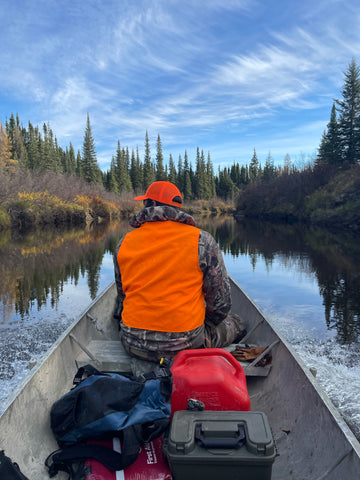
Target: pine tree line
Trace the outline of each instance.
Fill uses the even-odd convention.
[[[6,121],[5,128],[0,124],[0,171],[11,173],[20,168],[24,168],[41,174],[49,171],[61,174],[76,176],[90,183],[101,184],[109,191],[118,194],[126,192],[143,192],[154,180],[168,180],[176,184],[182,192],[185,200],[197,199],[226,198],[234,198],[241,188],[249,183],[268,180],[286,171],[285,167],[275,167],[270,152],[263,168],[257,157],[255,148],[249,165],[241,165],[235,162],[231,167],[219,168],[215,175],[210,153],[205,157],[204,151],[197,147],[194,167],[186,151],[175,161],[171,153],[166,163],[163,153],[160,134],[157,138],[155,160],[152,160],[149,138],[146,131],[143,160],[140,158],[139,147],[130,151],[128,147],[122,147],[119,140],[116,151],[111,160],[109,169],[104,172],[99,168],[89,115],[87,117],[82,149],[76,153],[71,142],[65,150],[58,145],[57,139],[49,124],[43,124],[42,129],[29,123],[27,128],[23,127],[18,116],[11,114],[10,119]]]
[[[20,122],[19,117],[12,114],[5,124],[5,129],[0,122],[0,172],[11,173],[19,169],[27,169],[40,173],[51,171],[56,173],[76,176],[90,183],[101,184],[109,191],[118,194],[126,192],[143,192],[154,180],[169,180],[178,186],[186,200],[197,199],[209,199],[217,196],[226,199],[233,198],[245,187],[250,184],[266,183],[281,175],[288,175],[326,165],[334,165],[338,167],[346,167],[360,162],[360,70],[353,59],[345,75],[345,81],[342,93],[342,99],[334,101],[329,122],[323,134],[315,163],[296,167],[287,153],[282,166],[275,166],[270,151],[267,157],[264,166],[259,162],[255,148],[249,164],[241,165],[235,162],[230,166],[221,168],[215,173],[209,152],[206,157],[204,151],[197,147],[194,167],[186,151],[175,160],[171,153],[166,161],[164,158],[161,139],[158,133],[154,159],[152,158],[148,134],[146,131],[143,157],[141,160],[138,147],[131,150],[118,142],[116,151],[111,160],[109,169],[103,173],[98,164],[93,136],[88,113],[82,148],[76,154],[71,143],[64,149],[58,145],[58,141],[49,124],[43,124],[42,129],[29,123],[26,129]]]

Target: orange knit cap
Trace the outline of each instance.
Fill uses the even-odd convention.
[[[140,196],[134,197],[134,200],[142,200],[151,199],[161,203],[177,207],[181,207],[182,203],[182,197],[180,192],[178,188],[172,183],[168,181],[158,181],[151,184],[148,188],[145,194]]]

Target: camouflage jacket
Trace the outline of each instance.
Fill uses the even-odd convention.
[[[200,230],[198,250],[199,263],[203,276],[203,289],[206,305],[205,322],[216,326],[225,319],[231,307],[230,284],[221,252],[214,238],[208,232]],[[123,240],[124,236],[117,245],[114,255],[115,278],[118,295],[118,304],[116,316],[120,319],[121,335],[124,346],[128,345],[140,349],[145,349],[149,351],[163,351],[169,355],[170,351],[175,353],[186,348],[200,348],[204,342],[204,325],[192,331],[171,333],[137,329],[125,326],[121,321],[122,303],[125,297],[122,286],[121,275],[117,260],[117,256]],[[168,206],[157,206],[143,209],[130,220],[130,225],[135,228],[139,228],[145,222],[173,221],[196,226],[194,219],[182,210]]]

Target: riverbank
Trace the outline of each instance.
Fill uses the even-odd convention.
[[[1,178],[5,191],[0,193],[0,231],[12,230],[23,231],[47,226],[62,227],[83,227],[87,225],[120,220],[125,218],[129,218],[141,208],[142,204],[133,200],[134,193],[126,193],[119,195],[107,192],[99,186],[86,184],[73,177],[65,177],[49,173],[35,179],[31,176],[6,178]],[[185,202],[183,209],[191,215],[216,215],[233,214],[235,209],[233,204],[218,199],[210,200],[197,200]]]
[[[274,222],[288,222],[298,221],[311,225],[316,225],[339,231],[345,230],[360,234],[360,165],[353,165],[348,168],[340,169],[333,167],[319,167],[313,170],[304,171],[278,177],[268,182],[250,184],[240,192],[237,202],[235,217],[240,218],[252,218],[263,219]]]
[[[67,202],[46,192],[26,193],[28,192],[19,193],[19,199],[0,205],[0,231],[8,229],[25,230],[52,225],[56,227],[63,226],[84,226],[94,223],[99,223],[119,220],[124,218],[128,218],[139,210],[139,203],[128,199],[121,199],[116,202],[109,202],[97,196],[90,197],[85,195],[77,195],[73,202]],[[188,202],[182,209],[191,215],[223,215],[232,214],[236,211],[233,206],[216,199],[209,202],[205,201]]]
[[[51,171],[41,175],[35,175],[27,171],[23,171],[8,175],[0,174],[0,183],[2,187],[0,194],[0,230],[17,230],[24,231],[35,228],[47,226],[63,226],[67,227],[84,226],[91,224],[118,219],[132,214],[135,210],[135,205],[130,194],[121,197],[105,191],[100,185],[89,184],[75,177],[55,174]]]
[[[360,164],[346,169],[317,168],[281,176],[266,182],[255,182],[246,186],[240,191],[236,203],[219,199],[185,201],[182,208],[191,215],[211,216],[218,215],[231,215],[240,220],[245,217],[282,223],[299,222],[310,225],[318,225],[338,231],[346,230],[356,234],[360,233]],[[0,176],[0,184],[4,187],[0,193],[0,231],[24,231],[48,226],[53,227],[79,227],[130,218],[134,214],[143,206],[139,202],[133,201],[134,193],[113,194],[98,185],[87,184],[79,179],[49,172],[36,177],[26,172],[22,175]]]
[[[52,195],[46,190],[42,192],[22,192],[18,194],[18,198],[4,203],[0,206],[0,230],[8,228],[22,230],[46,226],[85,226],[91,223],[100,223],[105,221],[116,220],[131,215],[135,210],[135,206],[129,200],[109,201],[104,199],[97,195],[78,195],[71,201],[65,201],[55,195]]]

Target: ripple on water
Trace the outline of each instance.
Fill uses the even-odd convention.
[[[0,379],[1,383],[0,394],[0,411],[2,410],[1,405],[28,373],[30,369],[29,364],[29,360],[34,359],[39,360],[57,339],[70,323],[72,321],[61,316],[55,321],[50,321],[43,319],[29,325],[23,325],[16,328],[2,328],[0,339]]]
[[[271,318],[277,329],[293,347],[308,368],[315,367],[317,371],[316,380],[329,397],[357,438],[360,442],[360,350],[358,342],[344,345],[339,344],[333,334],[329,332],[328,338],[317,338],[313,332],[290,317],[276,316],[272,311]]]

